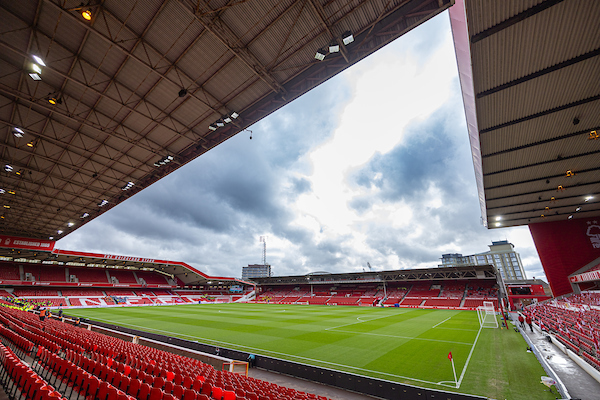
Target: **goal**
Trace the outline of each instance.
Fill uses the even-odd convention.
[[[477,308],[477,313],[480,325],[483,328],[498,328],[498,321],[496,315],[496,311],[493,302],[487,302],[487,301],[482,304],[484,305]]]

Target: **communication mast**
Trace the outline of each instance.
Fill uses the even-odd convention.
[[[266,242],[267,236],[260,236],[260,242],[263,243],[263,266],[267,267],[266,266]]]

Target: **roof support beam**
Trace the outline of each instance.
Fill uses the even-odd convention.
[[[277,80],[255,56],[250,51],[247,47],[238,45],[242,42],[235,34],[218,16],[210,19],[202,16],[207,12],[200,12],[200,9],[195,10],[191,10],[188,5],[182,0],[177,0],[183,5],[185,9],[192,13],[195,18],[202,24],[204,28],[212,34],[239,59],[256,75],[262,80],[275,92],[282,93],[286,92],[284,88]],[[210,7],[204,2],[198,1],[198,4],[202,3],[203,8],[210,11]]]
[[[477,94],[475,98],[479,99],[492,94],[512,87],[517,85],[534,79],[559,70],[600,55],[600,48],[597,49],[549,67],[512,81],[484,91]]]
[[[474,44],[513,25],[518,23],[561,2],[565,0],[547,0],[520,13],[479,33],[472,36],[471,39],[471,43]]]

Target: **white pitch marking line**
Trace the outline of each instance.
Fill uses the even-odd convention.
[[[373,321],[379,319],[386,318],[391,316],[393,315],[386,315],[380,317],[374,318],[367,320],[364,321],[360,319],[362,317],[357,317],[356,319],[360,322],[353,322],[346,324],[341,325],[333,327],[327,328],[324,330],[330,330],[351,325],[355,325],[359,323],[361,323]]]
[[[466,345],[471,345],[471,343],[460,342],[435,339],[420,338],[416,337],[412,337],[392,335],[374,333],[364,332],[337,330],[336,332],[352,333],[358,335],[368,335],[386,337],[399,338],[413,340],[419,340],[436,342],[447,343]]]
[[[472,355],[479,336],[483,327],[484,326],[480,326],[480,328],[473,344],[470,352],[468,356],[457,384],[456,388],[460,388],[461,383],[465,374]]]
[[[432,328],[435,328],[445,322],[452,318],[453,317],[450,317],[446,319],[447,320],[442,321],[439,323],[433,326]]]

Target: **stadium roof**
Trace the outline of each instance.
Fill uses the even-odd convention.
[[[188,286],[201,285],[241,283],[250,285],[254,284],[234,278],[228,277],[210,276],[199,270],[183,262],[129,256],[72,251],[56,249],[40,250],[36,240],[25,243],[14,243],[14,248],[6,248],[0,247],[0,261],[8,261],[26,263],[30,263],[34,265],[56,265],[68,267],[78,267],[119,269],[150,270],[178,278]],[[53,241],[41,241],[40,244],[47,243],[53,247]],[[1,284],[15,284],[15,282],[3,280]],[[62,283],[55,282],[56,287]]]
[[[541,222],[600,216],[600,90],[600,45],[598,25],[600,18],[600,2],[571,0],[535,0],[513,1],[479,0],[458,0],[450,12],[483,220],[491,228],[524,225]]]
[[[354,273],[309,274],[296,276],[279,276],[273,277],[251,278],[250,280],[260,285],[290,285],[313,284],[322,285],[343,284],[358,284],[392,282],[444,280],[475,279],[497,279],[495,270],[492,265],[472,265],[470,266],[446,267],[381,271],[358,272]]]
[[[57,240],[74,230],[370,54],[450,6],[454,0],[264,0],[258,1],[236,0],[193,1],[189,0],[90,0],[84,5],[78,0],[21,0],[0,3],[0,86],[1,194],[2,204],[0,233],[13,236]],[[314,58],[322,48],[323,61]]]

